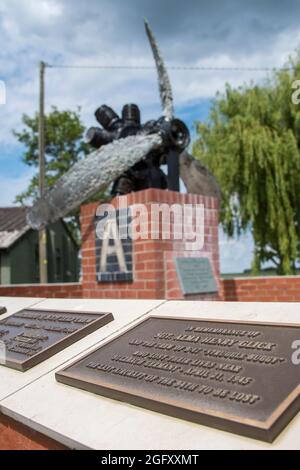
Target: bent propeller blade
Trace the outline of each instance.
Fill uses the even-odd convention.
[[[77,163],[54,184],[34,205],[28,212],[27,217],[27,221],[32,228],[37,229],[50,223],[52,223],[65,216],[74,209],[78,207],[86,200],[98,191],[104,190],[108,185],[136,163],[146,157],[150,151],[158,149],[163,143],[160,135],[156,134],[146,136],[142,135],[130,136],[113,142],[104,146],[88,155],[85,159]]]
[[[155,62],[158,75],[158,80],[160,97],[164,115],[167,119],[172,119],[174,114],[173,101],[173,95],[169,75],[162,56],[157,44],[156,40],[154,36],[146,19],[144,21],[146,31],[150,44]]]
[[[184,151],[179,155],[180,169],[180,176],[184,182],[188,192],[196,194],[204,194],[214,196],[220,198],[220,189],[214,177],[200,162]],[[154,36],[146,19],[144,20],[146,32],[150,43],[155,62],[158,75],[159,90],[161,102],[165,118],[172,119],[174,114],[172,90],[168,72]]]

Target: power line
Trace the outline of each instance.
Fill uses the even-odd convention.
[[[293,67],[218,67],[196,66],[178,66],[175,65],[166,67],[170,70],[178,70],[213,71],[256,71],[260,72],[275,71],[286,71],[293,70]],[[115,70],[113,69],[134,70],[154,70],[157,68],[154,66],[124,65],[85,65],[53,64],[48,64],[47,62],[46,67],[50,68],[63,69],[108,69]]]

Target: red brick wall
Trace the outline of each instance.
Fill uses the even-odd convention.
[[[63,283],[61,284],[32,284],[0,286],[0,296],[19,297],[33,297],[56,298],[82,298],[82,285],[79,283]]]
[[[221,282],[221,288],[220,295],[223,301],[236,301],[251,302],[255,301],[268,302],[300,302],[300,276],[285,276],[283,277],[255,277],[243,278],[223,279]]]
[[[133,242],[133,250],[134,282],[96,283],[95,232],[94,219],[98,203],[87,204],[81,207],[82,254],[83,287],[83,298],[109,298],[166,299],[182,299],[183,295],[179,286],[175,269],[174,256],[206,256],[210,259],[216,278],[219,277],[218,226],[218,202],[215,198],[155,189],[149,189],[113,199],[111,204],[117,207],[120,201],[129,206],[136,204],[144,204],[150,212],[151,203],[161,204],[165,203],[169,205],[176,204],[204,204],[205,227],[204,244],[203,249],[196,251],[186,251],[186,240],[162,240],[140,239]],[[202,295],[195,298],[211,298],[211,295]]]
[[[220,279],[220,291],[219,300],[230,301],[237,301],[250,302],[254,301],[293,302],[300,302],[300,276],[288,276],[284,277],[260,277],[246,278]],[[36,285],[38,284],[25,285],[0,286],[0,296],[19,297],[71,298],[83,298],[83,293],[82,284],[58,284]],[[141,265],[140,268],[147,267],[151,278],[152,274],[151,268],[161,268],[162,271],[165,265],[167,272],[166,283],[170,299],[176,298],[178,285],[177,277],[174,266],[173,260],[169,261],[166,253],[167,262],[162,264],[160,260],[152,261],[146,260],[140,261]],[[143,291],[146,286],[152,287],[152,278],[147,281],[142,281]],[[158,293],[162,295],[162,290],[155,284]],[[116,293],[112,293],[111,297],[116,299]],[[105,297],[110,298],[106,291]],[[126,299],[126,290],[124,297]],[[138,283],[134,284],[138,287]],[[208,295],[205,300],[210,297]]]

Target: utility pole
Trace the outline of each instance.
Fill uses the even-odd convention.
[[[41,198],[44,194],[45,190],[45,120],[44,113],[45,91],[45,69],[46,65],[42,60],[40,63],[39,76],[40,80],[39,99],[39,193]],[[47,236],[46,227],[41,227],[39,231],[39,261],[40,283],[47,283],[48,279],[48,275],[47,248]]]

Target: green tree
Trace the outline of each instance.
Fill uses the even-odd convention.
[[[271,261],[276,265],[279,274],[290,274],[295,272],[295,264],[299,259],[300,217],[300,105],[292,103],[292,83],[300,77],[300,54],[293,59],[289,59],[288,69],[272,73],[261,86],[245,85],[235,89],[227,84],[225,94],[218,94],[213,102],[209,118],[204,124],[197,123],[197,138],[193,146],[193,152],[215,175],[221,187],[222,195],[221,221],[226,233],[231,237],[250,229],[255,243],[255,250],[252,268],[254,273],[260,270],[262,262]]]
[[[45,154],[46,184],[50,187],[75,163],[84,157],[88,152],[88,146],[84,143],[83,139],[85,128],[81,121],[79,112],[69,111],[59,111],[56,107],[52,107],[51,112],[45,116]],[[22,121],[25,127],[20,131],[13,131],[14,136],[24,145],[25,149],[22,160],[25,164],[38,169],[39,163],[38,134],[38,113],[31,117],[25,114],[22,117]],[[17,196],[15,201],[24,204],[32,201],[38,197],[38,171],[37,174],[33,177],[27,190]]]
[[[56,107],[52,107],[50,113],[45,116],[45,155],[46,185],[50,187],[73,165],[85,156],[89,151],[88,145],[84,143],[83,139],[85,128],[81,121],[79,111],[60,111]],[[37,173],[33,176],[27,189],[16,197],[16,202],[24,205],[32,203],[39,196],[39,183],[38,172],[39,160],[38,137],[38,113],[31,117],[24,113],[22,120],[24,127],[21,131],[13,131],[14,136],[23,144],[25,149],[22,160],[27,165],[37,169]],[[70,227],[77,239],[79,234],[79,223],[78,210],[67,219]]]

